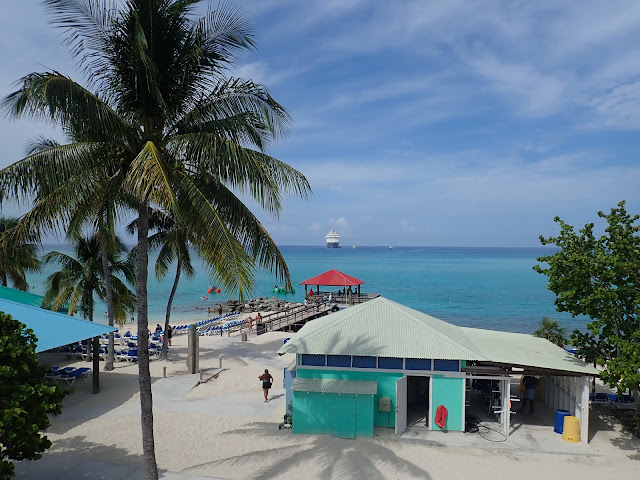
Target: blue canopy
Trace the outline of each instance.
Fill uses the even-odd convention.
[[[54,312],[49,310],[0,299],[0,312],[11,315],[15,319],[26,325],[26,327],[33,330],[37,338],[36,353],[41,352],[113,331],[117,331],[116,328]]]

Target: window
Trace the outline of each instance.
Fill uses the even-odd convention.
[[[385,369],[403,369],[403,358],[382,357],[378,357],[378,368]]]
[[[376,368],[377,364],[376,357],[366,356],[353,356],[353,367],[360,368]]]
[[[327,355],[327,366],[342,367],[351,367],[351,356],[347,355]]]
[[[405,361],[405,369],[410,370],[431,370],[431,360],[429,359],[407,358]]]
[[[303,354],[302,357],[302,365],[313,366],[325,366],[325,356],[323,355],[319,355]]]
[[[434,370],[439,371],[459,371],[459,360],[434,360]]]

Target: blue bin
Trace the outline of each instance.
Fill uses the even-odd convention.
[[[555,421],[554,432],[560,434],[564,433],[563,432],[564,419],[566,416],[570,416],[570,412],[566,410],[556,410],[555,417]]]

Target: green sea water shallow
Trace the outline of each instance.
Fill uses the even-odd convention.
[[[296,293],[272,293],[274,286],[284,284],[265,271],[258,271],[251,297],[273,297],[302,302],[304,297],[304,286],[298,285],[302,281],[333,268],[363,280],[362,291],[376,293],[407,306],[460,326],[529,333],[535,329],[542,316],[550,316],[557,319],[571,332],[574,328],[585,329],[585,320],[556,312],[554,304],[555,295],[546,288],[546,278],[531,269],[538,263],[536,257],[554,252],[544,248],[457,248],[435,247],[366,247],[329,249],[315,246],[282,246],[281,250],[287,262]],[[198,258],[194,257],[195,276],[190,279],[182,278],[175,297],[172,312],[172,323],[185,323],[189,320],[208,318],[207,308],[216,309],[217,305],[238,295],[221,287],[221,294],[206,292],[211,287],[218,287]],[[153,251],[150,255],[150,272],[148,290],[150,324],[163,321],[175,270],[159,283],[153,275],[153,263],[156,257]],[[29,275],[32,293],[44,294],[44,278],[55,270],[55,266],[47,265],[43,271]],[[56,250],[71,254],[71,248],[66,245],[46,246],[45,251]],[[96,321],[104,321],[104,304],[97,303],[95,317]],[[209,299],[200,299],[207,294]]]

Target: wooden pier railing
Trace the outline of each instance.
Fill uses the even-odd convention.
[[[298,323],[302,323],[307,321],[329,313],[333,305],[326,301],[321,300],[305,305],[299,305],[285,309],[281,311],[268,314],[263,316],[261,321],[264,325],[265,331],[276,331]],[[248,332],[248,326],[244,322],[238,330],[240,332]],[[253,325],[252,329],[257,329],[254,317]]]

